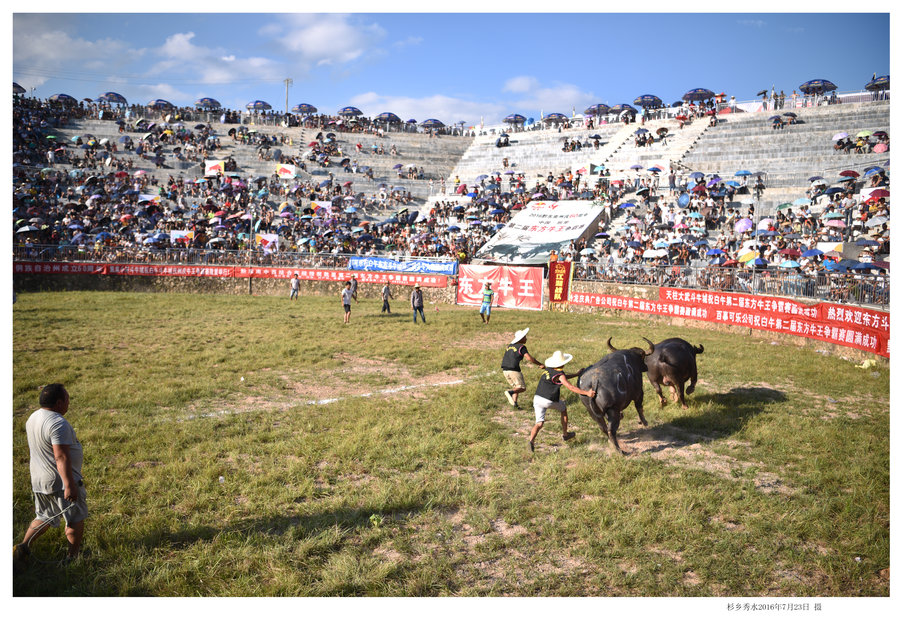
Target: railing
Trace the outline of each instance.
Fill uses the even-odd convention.
[[[257,249],[251,250],[155,248],[126,248],[115,246],[82,246],[63,245],[53,246],[14,247],[14,260],[23,261],[86,262],[180,265],[230,265],[319,268],[348,268],[350,258],[361,255],[353,254],[278,252],[266,253]],[[447,257],[427,257],[399,254],[376,257],[400,261],[445,262],[458,259]]]
[[[890,276],[882,276],[833,273],[820,273],[813,277],[798,273],[796,269],[773,267],[754,270],[745,267],[735,268],[715,266],[650,266],[638,264],[617,264],[609,266],[583,265],[575,264],[574,279],[578,280],[622,284],[634,284],[792,297],[798,297],[830,302],[888,308],[890,304]]]

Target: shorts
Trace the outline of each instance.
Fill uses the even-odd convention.
[[[51,494],[33,493],[34,497],[36,518],[48,522],[49,527],[58,527],[60,523],[60,517],[64,518],[67,526],[71,526],[89,517],[86,499],[86,490],[83,485],[78,487],[79,491],[79,499],[69,508],[71,502],[65,499],[63,491],[58,491]],[[62,510],[66,511],[59,515]]]
[[[503,374],[506,380],[509,384],[511,388],[518,388],[525,389],[526,387],[523,375],[521,371],[503,370]]]
[[[486,314],[490,315],[491,311],[491,304],[482,304],[480,309],[480,313],[482,314]]]
[[[543,423],[545,420],[545,414],[548,409],[553,409],[561,412],[566,412],[566,402],[562,399],[555,402],[549,399],[536,395],[534,396],[533,405],[535,413],[535,423]]]
[[[345,304],[343,305],[345,313],[346,312],[350,312],[351,310],[351,305],[349,304]]]

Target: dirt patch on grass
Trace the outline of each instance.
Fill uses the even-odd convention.
[[[513,338],[511,333],[491,332],[486,331],[476,335],[458,339],[453,342],[453,348],[487,350],[496,350],[498,355],[498,362],[505,348]]]

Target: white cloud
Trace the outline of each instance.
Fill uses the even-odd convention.
[[[211,48],[194,44],[195,32],[170,34],[161,46],[152,51],[161,59],[148,70],[150,76],[189,76],[193,81],[211,84],[224,83],[249,78],[274,80],[280,79],[283,73],[280,63],[263,57],[252,57],[240,58],[221,47]]]
[[[302,68],[306,70],[318,66],[330,66],[343,65],[360,59],[370,52],[379,41],[385,37],[385,30],[377,24],[363,22],[358,16],[329,14],[289,14],[278,16],[278,21],[269,24],[260,30],[262,36],[269,37],[281,48],[292,55],[293,60]]]
[[[531,76],[519,76],[508,79],[504,84],[503,91],[506,92],[522,93],[531,91],[539,87],[539,81],[535,78]]]
[[[419,36],[410,36],[406,38],[406,39],[392,43],[393,47],[398,48],[403,48],[411,46],[415,46],[420,44],[424,41],[423,37]]]
[[[448,125],[452,125],[464,120],[467,126],[474,126],[479,124],[483,115],[486,124],[499,122],[507,113],[502,104],[471,101],[438,94],[417,98],[401,96],[382,95],[375,92],[367,92],[351,97],[348,104],[358,107],[366,116],[375,116],[383,112],[393,112],[404,120],[414,118],[420,122],[428,118],[436,118]]]
[[[127,62],[141,56],[144,51],[131,48],[127,42],[111,38],[103,38],[92,41],[70,36],[64,29],[66,23],[53,16],[31,15],[14,15],[13,44],[14,71],[21,85],[28,87],[38,87],[53,78],[47,74],[58,74],[62,72],[85,71],[101,73],[113,73]]]

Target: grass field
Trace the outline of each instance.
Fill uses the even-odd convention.
[[[13,595],[140,596],[658,596],[673,597],[798,596],[889,596],[889,370],[883,365],[862,370],[849,361],[765,339],[613,316],[499,310],[486,327],[472,308],[426,305],[428,325],[413,325],[402,299],[391,316],[379,314],[380,301],[362,300],[345,327],[338,297],[303,299],[203,295],[67,292],[21,294],[13,312],[13,542],[18,542],[33,515],[24,424],[44,383],[63,382],[71,392],[70,418],[85,449],[85,475],[91,511],[85,542],[92,554],[67,567],[33,562],[13,579]],[[679,335],[706,348],[697,359],[701,377],[687,409],[660,405],[645,379],[646,429],[630,406],[619,432],[627,457],[610,454],[605,437],[575,397],[565,391],[575,440],[563,444],[555,412],[539,436],[534,455],[526,447],[534,413],[513,410],[505,400],[499,358],[515,330],[530,325],[528,348],[542,360],[558,348],[574,354],[573,371],[604,356],[608,336],[619,348]],[[38,559],[61,559],[65,537],[52,529],[34,545]],[[523,367],[529,388],[519,402],[529,408],[539,370]]]

